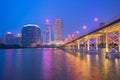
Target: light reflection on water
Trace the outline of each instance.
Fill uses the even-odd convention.
[[[51,49],[46,49],[44,50],[43,59],[43,66],[42,64],[43,68],[43,74],[44,80],[53,80],[51,78],[51,74],[49,73],[53,73],[51,71],[51,65],[52,67],[51,60]],[[46,78],[46,76],[47,76],[47,77]]]
[[[4,67],[5,67],[3,74],[3,78],[6,80],[10,80],[8,79],[11,78],[12,74],[11,76],[12,66],[13,66],[12,63],[12,50],[6,50],[6,54],[5,52],[6,56],[5,54],[6,60],[5,58],[5,63]]]
[[[65,52],[59,49],[54,48],[56,49],[48,48],[44,49],[38,48],[40,49],[16,49],[0,50],[0,80],[119,80],[120,78],[120,60],[118,59],[105,59],[105,53],[103,49],[101,53],[93,54],[89,54],[77,52],[74,51],[74,52],[71,51]]]

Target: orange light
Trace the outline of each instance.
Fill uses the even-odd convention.
[[[22,34],[17,33],[19,34],[17,35],[20,39],[22,36]]]

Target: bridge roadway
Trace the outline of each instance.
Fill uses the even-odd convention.
[[[120,18],[119,18],[115,20],[114,20],[111,22],[107,24],[103,23],[101,25],[98,29],[95,30],[85,34],[71,41],[66,43],[63,45],[61,46],[64,47],[66,49],[76,50],[76,48],[79,52],[81,48],[82,49],[86,49],[84,50],[89,51],[95,49],[93,50],[98,51],[99,48],[105,48],[107,54],[106,57],[108,56],[108,58],[110,54],[113,53],[113,52],[118,54],[118,57],[120,57],[119,55],[120,51]]]

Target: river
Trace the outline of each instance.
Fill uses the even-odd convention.
[[[120,80],[120,59],[107,59],[103,56],[105,56],[104,51],[100,52],[97,54],[88,54],[76,52],[66,52],[62,50],[55,48],[33,48],[29,49],[0,49],[0,80]]]

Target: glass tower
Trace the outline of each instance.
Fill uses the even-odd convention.
[[[39,26],[34,24],[27,24],[29,25],[24,25],[23,29],[22,30],[22,46],[25,47],[32,47],[33,44],[38,44],[36,43],[41,42],[40,37],[41,39],[41,32]]]

